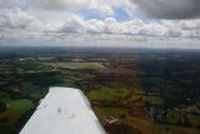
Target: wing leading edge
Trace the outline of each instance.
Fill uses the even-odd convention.
[[[39,105],[34,113],[27,123],[21,131],[20,134],[105,134],[105,132],[96,116],[92,110],[90,104],[88,100],[82,92],[81,90],[72,88],[58,87],[53,87],[49,89],[49,92],[44,99],[41,100]]]

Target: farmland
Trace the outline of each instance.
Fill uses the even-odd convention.
[[[158,50],[132,49],[103,48],[99,49],[91,48],[57,48],[51,47],[47,48],[39,47],[9,48],[5,47],[0,50],[0,132],[3,134],[13,134],[18,133],[33,113],[41,98],[45,96],[50,86],[62,86],[78,88],[82,90],[90,100],[93,109],[104,127],[109,134],[130,134],[134,133],[139,134],[174,134],[178,133],[185,134],[199,134],[200,128],[200,102],[199,98],[200,94],[200,51],[170,50]],[[110,124],[106,121],[113,117],[119,121],[114,124]]]

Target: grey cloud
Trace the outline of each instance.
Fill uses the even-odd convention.
[[[183,36],[182,35],[181,31],[178,31],[169,29],[164,35],[165,37],[169,37],[176,38]]]
[[[156,18],[169,19],[185,19],[198,17],[200,14],[200,0],[131,0],[132,2],[133,3],[137,5],[140,9],[149,15]]]
[[[77,10],[89,5],[90,4],[90,0],[71,0],[73,1],[69,0],[29,0],[29,3],[33,6],[37,8],[39,8],[45,10],[66,10],[64,11],[69,10]]]
[[[7,8],[11,6],[10,2],[7,0],[0,0],[0,8],[2,9],[3,8]]]
[[[65,5],[64,0],[55,0],[57,1],[51,0],[41,0],[43,1],[37,0],[30,0],[30,3],[34,6],[42,9],[49,10],[64,10],[66,7],[66,3]]]
[[[69,33],[83,33],[84,31],[85,26],[84,22],[85,24],[84,20],[81,20],[83,19],[76,16],[71,16],[73,17],[70,17],[66,20],[64,25],[61,29],[60,32]]]
[[[4,38],[4,37],[1,33],[0,35],[0,40],[3,40]]]
[[[40,21],[38,20],[34,17],[25,12],[24,13],[21,9],[17,8],[14,8],[10,10],[2,10],[0,14],[0,30],[5,31],[9,29],[9,30],[18,29],[22,29],[22,30],[30,28],[34,29],[38,24],[39,26]]]

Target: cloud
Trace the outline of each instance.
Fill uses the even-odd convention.
[[[3,7],[4,9],[7,8],[11,7],[11,4],[9,0],[0,0],[0,6],[1,10]]]
[[[0,30],[1,40],[13,41],[13,40],[17,41],[18,40],[23,40],[27,39],[28,36],[34,36],[39,35],[45,25],[38,19],[35,17],[23,11],[19,8],[11,8],[9,9],[1,9],[0,16]]]
[[[74,14],[69,16],[63,21],[43,21],[21,10],[22,9],[14,8],[16,9],[5,10],[0,16],[0,34],[9,39],[24,40],[41,40],[62,41],[71,40],[84,41],[91,40],[95,41],[110,40],[116,41],[120,40],[129,41],[138,41],[157,40],[161,39],[168,40],[173,38],[179,40],[182,38],[194,39],[199,39],[200,33],[200,19],[192,20],[163,20],[159,23],[155,22],[146,22],[140,19],[135,19],[128,21],[120,22],[113,17],[107,17],[103,20],[93,19],[86,20],[79,16]]]
[[[32,16],[18,8],[13,8],[9,10],[1,10],[0,17],[0,29],[3,30],[9,30],[9,28],[12,32],[13,29],[23,29],[21,30],[28,29],[33,29],[37,28],[40,24],[41,22],[33,16]]]
[[[34,7],[39,8],[45,10],[73,10],[82,9],[84,7],[88,6],[88,4],[90,4],[92,0],[30,0],[30,5],[31,3]]]
[[[85,29],[85,23],[83,19],[77,16],[73,15],[74,16],[68,17],[68,18],[65,22],[63,26],[60,31],[60,32],[71,33],[71,34],[74,33],[83,33]]]
[[[110,41],[118,43],[120,41],[125,41],[130,43],[137,42],[152,42],[156,41],[165,42],[174,42],[176,43],[200,41],[200,19],[197,17],[195,20],[193,17],[198,16],[198,8],[195,15],[188,15],[183,12],[188,9],[190,14],[194,9],[190,10],[192,3],[197,2],[194,0],[190,0],[191,3],[187,5],[188,1],[182,0],[181,6],[186,8],[183,10],[178,8],[173,10],[173,8],[180,5],[176,4],[181,0],[173,0],[173,6],[166,0],[150,0],[146,1],[142,0],[132,0],[131,4],[129,0],[75,0],[71,1],[67,0],[29,0],[33,4],[21,3],[20,2],[28,0],[22,0],[17,3],[10,0],[0,0],[0,40],[19,40],[28,41],[32,42],[36,41],[40,42],[45,41],[57,42],[58,41],[68,42],[73,41],[85,42],[90,41],[98,42],[105,41]],[[121,7],[133,17],[128,20],[119,21],[115,15],[117,12],[113,11],[114,7]],[[147,18],[140,18],[133,14],[139,10],[134,6],[137,5],[140,9],[146,5],[144,4],[150,4],[143,9],[143,11],[148,11],[151,16],[159,18],[154,20]],[[94,16],[86,19],[80,12],[85,9],[94,10],[104,16],[99,18]],[[169,4],[170,6],[169,12],[167,8],[163,9],[163,3],[166,3],[166,8]],[[183,11],[181,15],[186,15],[181,18],[178,12],[179,10]],[[158,7],[154,5],[158,1]],[[157,11],[159,13],[153,13]],[[162,19],[167,18],[169,19]]]
[[[200,14],[200,0],[131,0],[133,4],[136,4],[140,9],[141,10],[152,17],[158,18],[161,19],[185,19],[198,17]]]
[[[114,15],[112,8],[113,7],[104,0],[100,1],[96,0],[41,0],[30,0],[29,2],[34,8],[38,8],[42,10],[55,11],[61,11],[76,12],[81,11],[87,9],[94,10],[102,14],[103,15]],[[112,4],[114,4],[113,2]]]
[[[4,38],[4,37],[1,33],[0,35],[0,40],[3,40]]]
[[[114,10],[112,9],[115,7],[132,7],[133,3],[132,5],[129,0],[29,0],[29,5],[30,7],[42,10],[51,11],[56,11],[75,12],[80,12],[84,10],[88,10],[96,12],[103,16],[114,16],[115,14]],[[127,11],[128,13],[128,8]]]
[[[108,17],[103,20],[99,20],[95,19],[85,20],[79,16],[72,16],[66,19],[68,20],[54,32],[53,33],[49,33],[49,37],[55,37],[64,40],[71,40],[75,39],[80,40],[91,40],[95,41],[108,40],[118,41],[123,40],[136,42],[134,41],[143,41],[145,42],[149,40],[162,40],[160,39],[167,41],[167,40],[172,41],[177,43],[181,41],[183,41],[190,40],[191,42],[195,39],[200,41],[200,21],[199,19],[195,20],[163,20],[159,23],[153,22],[148,22],[148,23],[140,19],[134,19],[129,21],[123,22],[119,22],[113,17]]]
[[[168,28],[168,30],[165,35],[168,37],[181,37],[182,39],[186,38],[192,40],[195,38],[199,40],[200,38],[200,19],[190,19],[188,20],[163,20],[161,21],[161,25],[162,25]]]
[[[138,36],[160,36],[164,34],[167,30],[168,29],[164,26],[160,24],[154,23],[146,23],[140,19],[137,19],[125,22],[119,22],[113,17],[108,17],[103,20],[99,20],[95,19],[85,20],[83,18],[74,15],[68,18],[67,19],[61,28],[57,30],[57,33],[78,34],[100,34],[115,35],[119,35]]]

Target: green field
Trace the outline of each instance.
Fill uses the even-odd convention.
[[[95,90],[90,90],[92,91],[87,92],[87,95],[90,100],[101,101],[117,101],[124,100],[131,92],[131,90],[121,88],[117,89],[110,88],[106,87],[103,87],[103,88]]]
[[[31,101],[26,99],[21,99],[23,100],[16,100],[9,102],[8,103],[8,107],[9,109],[21,112],[24,112],[30,110],[33,106],[34,105]]]
[[[59,63],[54,63],[56,64],[52,63],[46,63],[46,65],[49,65],[55,68],[65,68],[74,70],[79,69],[96,69],[94,70],[99,69],[103,69],[106,67],[100,62],[71,62],[65,63],[61,62]]]

